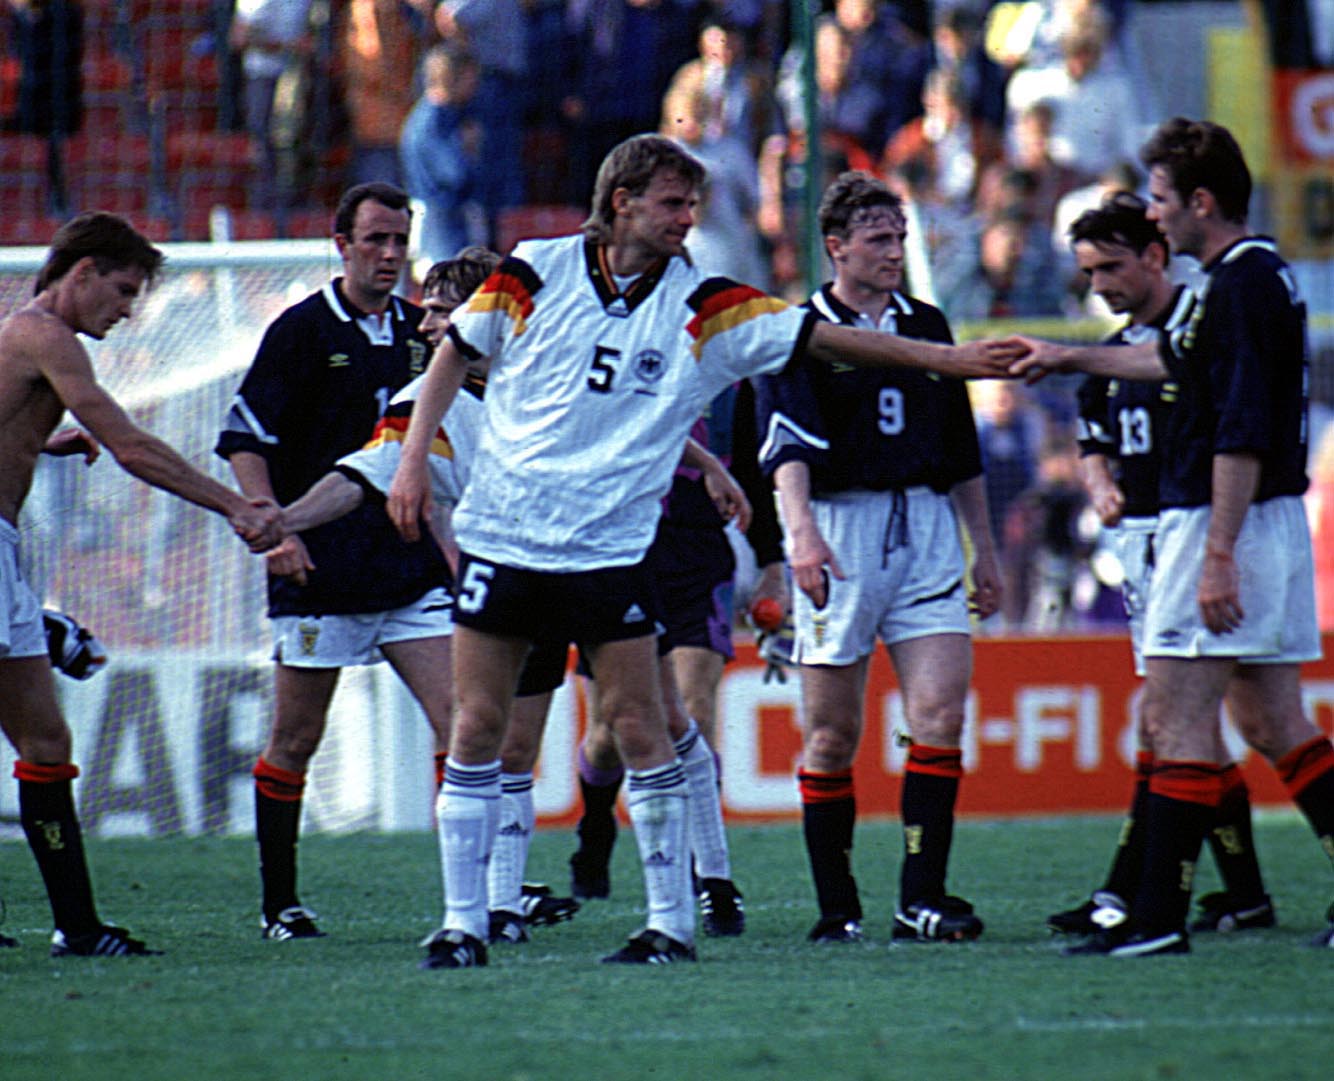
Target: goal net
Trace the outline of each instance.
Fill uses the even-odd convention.
[[[95,632],[109,650],[108,668],[85,682],[56,677],[82,775],[75,788],[85,827],[91,834],[245,833],[254,829],[251,768],[265,741],[272,708],[272,678],[262,559],[251,555],[222,518],[141,483],[104,456],[88,468],[80,458],[42,458],[19,524],[25,575],[46,606],[61,609]],[[229,468],[212,452],[220,424],[267,324],[284,308],[322,286],[340,267],[331,241],[164,245],[168,258],[161,278],[136,306],[135,314],[100,343],[87,341],[99,378],[140,426],[161,437],[198,468],[234,486]],[[430,828],[433,786],[430,731],[417,706],[385,664],[344,671],[332,708],[329,729],[312,764],[304,811],[306,830]],[[571,803],[569,695],[552,708],[551,753],[539,785],[539,809],[561,811]],[[26,302],[45,251],[0,248],[0,316]],[[0,816],[17,835],[17,787],[0,783]],[[0,746],[0,772],[11,773],[13,750]]]

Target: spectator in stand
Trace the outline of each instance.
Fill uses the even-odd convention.
[[[746,38],[741,26],[720,14],[705,17],[699,36],[699,57],[683,65],[673,78],[668,95],[696,92],[702,95],[706,108],[703,129],[704,138],[714,139],[726,136],[736,139],[753,155],[758,155],[762,142],[774,129],[772,80],[762,64],[751,62],[746,55]]]
[[[380,180],[401,186],[398,146],[399,133],[415,102],[413,80],[424,44],[430,40],[426,20],[421,11],[398,0],[348,0],[338,40],[344,77],[344,97],[351,130],[352,158],[349,171],[351,185]]]
[[[83,114],[82,91],[83,9],[73,0],[6,0],[5,18],[0,23],[12,45],[10,49],[19,63],[19,78],[16,111],[0,124],[3,131],[45,136],[48,142],[47,155],[48,204],[52,213],[62,217],[70,211],[64,172],[64,141],[82,128]]]
[[[676,71],[691,58],[694,47],[691,5],[684,0],[570,0],[567,19],[573,38],[567,51],[572,67],[568,81],[572,89],[563,102],[563,109],[574,130],[569,167],[577,175],[576,192],[586,199],[592,191],[596,167],[610,149],[632,135],[653,131],[658,127],[664,95]]]
[[[882,132],[866,146],[881,147],[905,124],[921,114],[924,83],[931,64],[930,44],[902,20],[898,4],[883,4],[880,0],[834,0],[834,18],[848,34],[851,51],[847,81],[854,86],[867,85],[875,88],[883,100]]]
[[[434,45],[423,61],[424,91],[403,126],[400,141],[400,159],[408,193],[425,207],[419,255],[429,265],[451,258],[477,238],[470,235],[469,213],[476,221],[480,207],[477,201],[482,189],[481,146],[485,141],[483,130],[468,112],[478,85],[478,66],[475,58],[453,45]]]
[[[999,217],[984,226],[979,240],[977,263],[971,273],[945,293],[952,318],[959,320],[1060,316],[1063,310],[1064,290],[1057,263],[1045,231],[1040,227],[1036,228],[1020,208],[1010,207]]]
[[[1120,160],[1135,160],[1140,136],[1138,94],[1126,74],[1102,63],[1109,33],[1109,19],[1099,6],[1088,7],[1082,20],[1068,27],[1061,37],[1062,59],[1058,65],[1020,70],[1011,78],[1006,97],[1011,116],[1017,117],[1032,103],[1045,100],[1052,106],[1051,157],[1092,179]],[[1017,149],[1017,132],[1010,132]]]
[[[823,187],[848,168],[872,172],[875,163],[871,147],[882,147],[885,136],[885,101],[880,89],[868,82],[855,84],[849,79],[853,36],[832,14],[818,17],[814,30],[814,70],[823,154]],[[760,157],[761,204],[758,220],[761,232],[774,244],[774,276],[779,289],[794,282],[798,275],[796,259],[797,246],[789,207],[800,206],[802,177],[800,166],[805,160],[806,119],[800,70],[802,53],[794,47],[784,57],[776,95],[785,132],[765,140]]]
[[[993,137],[999,138],[1005,131],[1007,71],[987,55],[982,36],[982,21],[976,9],[960,2],[946,9],[938,15],[933,34],[935,69],[952,73],[961,83],[968,106],[968,115],[974,123],[984,125]]]
[[[1003,610],[1008,626],[1036,633],[1055,633],[1072,628],[1083,621],[1082,611],[1090,607],[1099,589],[1087,566],[1098,532],[1096,517],[1083,521],[1088,500],[1079,479],[1077,449],[1072,438],[1052,436],[1044,446],[1039,457],[1036,482],[1014,498],[1004,516],[1003,551]]]
[[[1050,102],[1040,100],[1026,106],[1014,120],[1012,152],[1007,159],[993,163],[984,173],[978,186],[977,210],[986,217],[997,217],[1012,201],[1012,173],[1017,169],[1027,174],[1023,209],[1031,219],[1043,225],[1048,231],[1052,230],[1056,207],[1061,198],[1084,184],[1087,178],[1075,168],[1057,161],[1052,152],[1051,135],[1055,112]]]
[[[707,276],[723,276],[765,287],[769,273],[753,227],[759,196],[757,163],[740,139],[727,134],[709,134],[710,105],[703,88],[677,82],[664,99],[661,133],[677,141],[706,168],[707,174],[688,245],[693,261]]]
[[[970,384],[986,484],[991,530],[1004,555],[1004,521],[1014,500],[1037,482],[1039,454],[1045,439],[1046,419],[1028,396],[1026,388],[1008,381],[986,380]]]
[[[924,114],[903,126],[886,147],[882,161],[884,171],[900,171],[911,163],[920,167],[919,183],[931,190],[930,201],[961,206],[973,204],[980,176],[991,163],[999,161],[1002,151],[998,137],[984,124],[970,118],[963,82],[956,71],[937,67],[928,76],[924,93]]]
[[[251,139],[251,151],[257,167],[252,193],[252,205],[286,207],[295,193],[297,145],[286,140],[281,153],[274,139],[275,114],[279,107],[275,96],[280,80],[306,64],[314,44],[309,28],[310,0],[237,0],[229,34],[229,46],[242,54],[246,129]],[[293,108],[296,102],[284,103],[283,108]]]
[[[497,213],[525,203],[522,152],[524,105],[527,95],[527,44],[525,14],[520,0],[441,0],[434,9],[435,26],[441,38],[473,54],[481,70],[474,106],[484,134],[482,153],[488,168],[481,174],[483,203],[493,232]]]

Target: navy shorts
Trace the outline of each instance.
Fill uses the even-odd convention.
[[[653,577],[663,614],[668,648],[695,646],[712,650],[729,660],[735,656],[731,638],[735,555],[726,534],[721,528],[680,527],[664,517],[645,561]]]
[[[536,642],[529,653],[519,678],[516,695],[520,697],[536,695],[555,691],[563,683],[568,663],[569,644],[562,640],[557,644],[553,642]]]
[[[571,642],[587,646],[657,634],[661,631],[657,598],[644,563],[582,572],[559,573],[527,570],[496,563],[461,552],[455,610],[456,624],[473,630],[540,643]]]

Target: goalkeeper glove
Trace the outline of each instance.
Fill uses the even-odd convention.
[[[58,611],[46,609],[42,613],[49,655],[53,666],[66,675],[79,680],[89,679],[106,665],[107,659],[105,648],[93,634],[70,617]]]

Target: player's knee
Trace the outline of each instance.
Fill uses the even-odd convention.
[[[858,743],[855,732],[844,726],[832,725],[815,725],[808,730],[803,751],[803,764],[807,769],[819,772],[833,772],[849,769],[856,754]]]
[[[48,765],[57,765],[69,762],[72,754],[72,739],[68,728],[62,724],[59,728],[23,734],[14,742],[20,760]]]
[[[921,709],[910,712],[907,718],[908,731],[914,742],[936,747],[958,747],[964,723],[964,710],[961,704],[941,703],[929,705]]]

